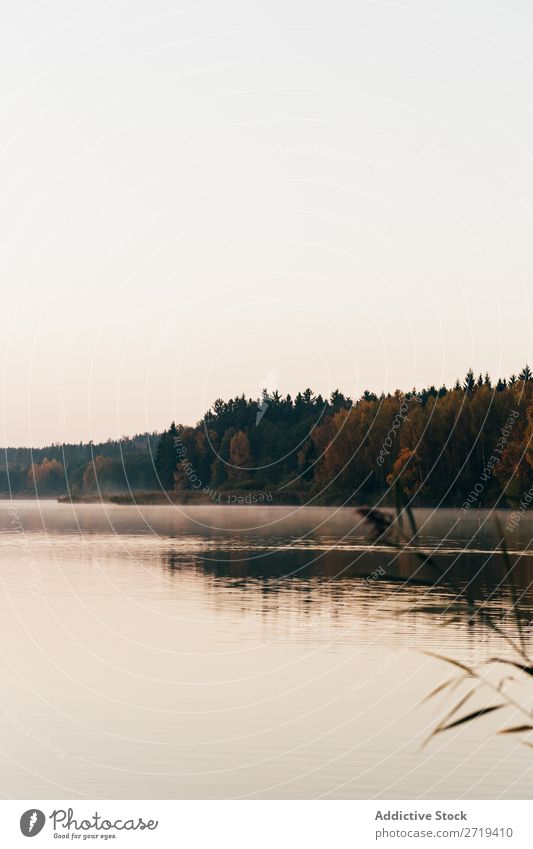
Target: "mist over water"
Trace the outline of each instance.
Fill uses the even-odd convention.
[[[420,700],[447,675],[443,664],[422,652],[431,650],[476,663],[503,649],[498,639],[464,620],[447,628],[444,618],[423,611],[429,604],[446,610],[453,600],[449,587],[432,587],[433,579],[411,555],[379,546],[369,551],[369,534],[353,509],[298,507],[133,507],[5,501],[0,513],[0,614],[2,618],[0,731],[1,791],[12,797],[181,798],[270,797],[383,798],[529,798],[531,759],[529,749],[491,733],[500,726],[495,718],[452,730],[421,750],[445,701],[436,706]],[[488,582],[487,564],[497,561],[498,532],[485,512],[417,511],[418,547],[430,551],[469,580],[480,572]],[[509,536],[524,606],[530,608],[529,581],[533,520],[526,515]],[[490,604],[495,611],[506,612],[504,595],[495,584]]]

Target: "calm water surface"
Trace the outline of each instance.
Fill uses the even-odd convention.
[[[503,649],[498,640],[461,618],[453,624],[424,608],[450,604],[450,590],[431,588],[416,559],[383,546],[374,551],[353,510],[333,508],[221,507],[130,507],[3,501],[0,510],[0,612],[3,638],[0,647],[0,792],[13,798],[456,798],[532,798],[533,753],[517,739],[493,735],[505,718],[491,718],[447,732],[420,748],[436,721],[452,704],[444,698],[421,704],[423,697],[450,674],[446,666],[423,651],[444,652],[464,662],[478,662]],[[439,561],[466,577],[499,560],[492,553],[498,534],[483,512],[464,517],[458,511],[418,512],[421,548],[439,551]],[[531,607],[533,520],[526,517],[509,538],[524,606]],[[505,597],[496,590],[491,605],[500,615],[505,612]]]

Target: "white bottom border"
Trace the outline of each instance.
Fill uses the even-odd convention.
[[[532,803],[528,801],[406,801],[402,800],[386,801],[230,801],[102,800],[94,801],[6,800],[0,802],[0,843],[1,847],[78,845],[95,846],[198,847],[202,849],[278,849],[282,847],[313,849],[332,847],[355,849],[370,847],[405,847],[488,846],[529,849],[533,846]]]

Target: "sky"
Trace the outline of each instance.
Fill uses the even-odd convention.
[[[338,387],[349,395],[452,382],[469,368],[505,377],[532,362],[533,126],[533,6],[521,0],[503,2],[413,0],[409,2],[269,0],[226,2],[103,0],[96,2],[4,2],[0,14],[0,186],[0,259],[4,304],[0,350],[2,366],[2,445],[34,445],[105,438],[163,429],[172,420],[193,425],[218,397],[258,396],[263,388],[293,393],[308,386],[325,395]]]

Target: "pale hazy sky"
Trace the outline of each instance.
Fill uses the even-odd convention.
[[[200,3],[163,0],[101,0],[97,2],[3,2],[0,14],[1,192],[0,258],[5,296],[0,348],[3,365],[3,445],[104,438],[165,427],[171,419],[193,424],[218,396],[259,395],[262,387],[293,392],[308,385],[326,395],[337,386],[349,394],[452,381],[470,366],[499,376],[516,371],[532,356],[533,190],[533,7],[527,2],[434,1],[386,2],[275,0]]]

